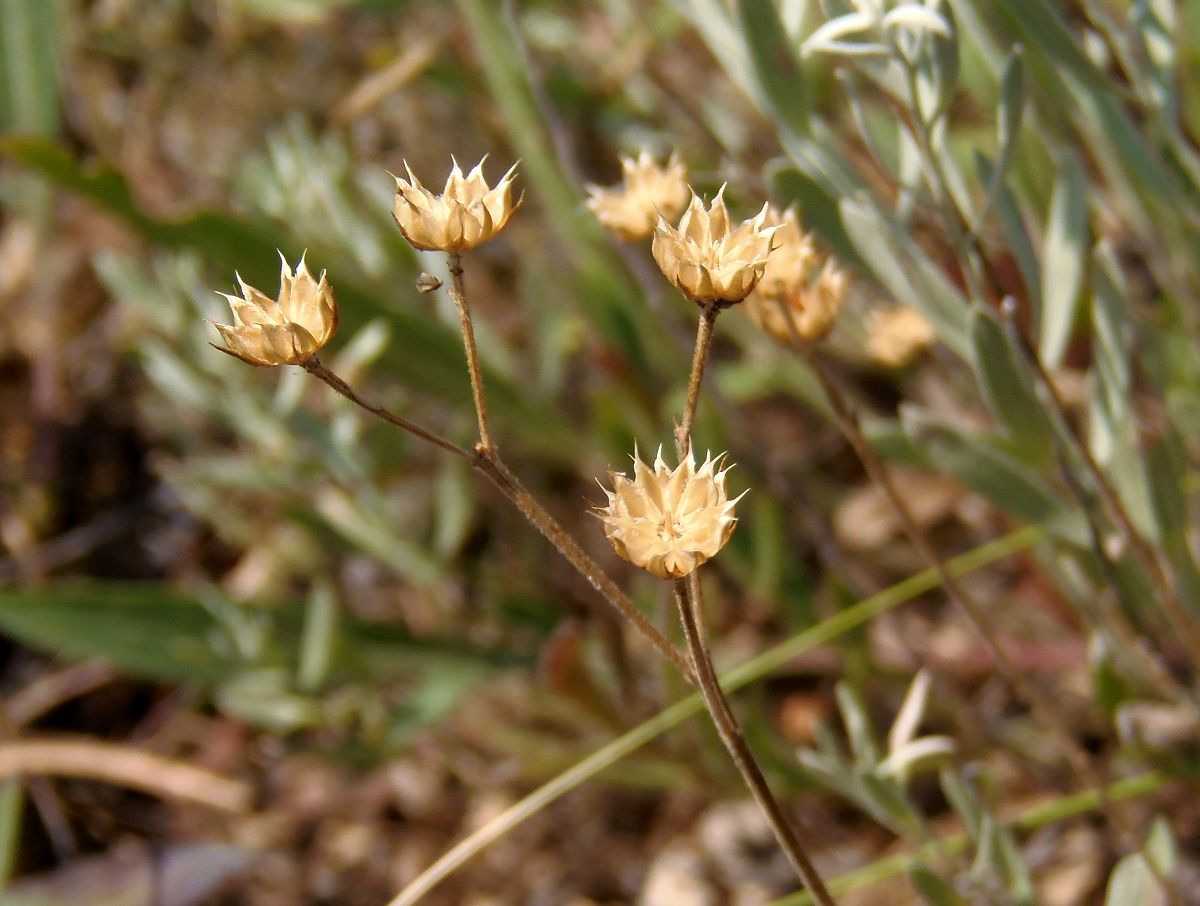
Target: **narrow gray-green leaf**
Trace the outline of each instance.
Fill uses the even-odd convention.
[[[1024,69],[1020,45],[1016,45],[1006,59],[1001,73],[997,114],[997,153],[996,162],[989,177],[985,181],[986,195],[975,222],[977,231],[990,211],[1007,175],[1017,143],[1025,105]],[[978,169],[978,151],[976,165]]]
[[[929,906],[965,906],[965,901],[954,890],[948,882],[925,866],[917,865],[909,871],[909,880],[921,900]]]
[[[969,322],[972,360],[981,389],[992,411],[1014,442],[1015,452],[1025,461],[1038,466],[1044,465],[1052,458],[1054,429],[1036,392],[1032,374],[1007,333],[989,312],[975,308]]]
[[[337,630],[338,604],[334,588],[327,580],[315,583],[307,602],[301,637],[297,681],[299,688],[306,692],[313,692],[321,688],[327,681],[338,636]]]
[[[1049,370],[1060,366],[1077,317],[1079,300],[1084,287],[1090,246],[1087,189],[1082,160],[1074,150],[1064,150],[1060,155],[1042,253],[1042,302],[1039,351],[1043,362]]]
[[[737,0],[737,19],[751,64],[754,77],[777,118],[796,134],[805,134],[808,130],[808,94],[799,62],[788,38],[773,0]]]
[[[969,349],[966,333],[966,301],[941,270],[916,246],[915,242],[888,220],[886,216],[870,203],[846,198],[839,206],[846,231],[857,251],[878,281],[900,302],[918,310],[927,317],[937,330],[939,338],[956,353],[965,357]]]
[[[1042,478],[1004,451],[994,439],[947,423],[914,407],[906,405],[901,408],[901,421],[913,441],[939,470],[947,472],[1002,510],[1036,525],[1041,525],[1062,539],[1082,547],[1090,544],[1088,528],[1081,514],[1050,487]]]

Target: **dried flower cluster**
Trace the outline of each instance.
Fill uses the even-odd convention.
[[[928,319],[913,307],[898,307],[889,310],[872,312],[866,324],[867,334],[866,348],[869,356],[877,362],[888,367],[899,368],[909,364],[936,340],[936,332]]]
[[[766,224],[775,227],[774,240],[775,247],[767,261],[763,276],[746,300],[744,312],[760,327],[780,342],[791,343],[798,337],[806,342],[822,339],[831,331],[840,312],[847,285],[846,276],[830,258],[822,259],[811,236],[802,231],[794,207],[780,214],[769,208]]]
[[[689,574],[719,551],[729,539],[737,520],[733,512],[738,498],[730,500],[724,485],[728,468],[720,468],[723,458],[709,455],[698,468],[690,451],[673,471],[663,461],[660,447],[652,469],[634,451],[634,478],[610,472],[613,490],[605,490],[609,504],[596,510],[604,523],[607,537],[619,555],[660,578],[681,578]]]
[[[318,280],[313,279],[303,258],[293,273],[281,255],[281,284],[278,298],[273,300],[256,288],[247,285],[238,277],[241,297],[220,293],[231,305],[234,323],[230,325],[212,322],[226,345],[217,348],[257,367],[304,363],[313,357],[328,341],[336,329],[338,318],[336,302],[323,270]]]
[[[417,249],[463,253],[491,239],[502,230],[524,198],[513,199],[512,186],[517,164],[509,169],[494,188],[490,187],[482,173],[484,158],[465,177],[455,160],[441,195],[435,195],[423,186],[405,162],[408,181],[396,176],[395,220],[406,239]]]
[[[663,274],[690,299],[701,304],[729,305],[742,301],[762,277],[770,253],[775,227],[766,224],[768,205],[764,206],[757,216],[732,228],[723,196],[723,186],[707,210],[700,198],[694,195],[677,228],[670,225],[664,217],[660,217],[654,231],[652,253]]]
[[[603,226],[624,241],[638,241],[651,237],[660,216],[672,220],[682,212],[688,203],[691,192],[687,180],[687,168],[674,152],[664,166],[660,166],[648,152],[643,150],[636,160],[620,155],[623,177],[622,184],[611,189],[592,185],[586,186],[589,194],[588,206]]]

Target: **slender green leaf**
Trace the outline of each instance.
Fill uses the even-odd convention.
[[[1015,196],[998,175],[998,171],[986,157],[976,151],[974,158],[976,168],[980,181],[989,186],[996,185],[992,204],[1009,250],[1015,259],[1022,278],[1034,322],[1040,320],[1042,305],[1041,295],[1042,269]]]
[[[840,205],[842,221],[854,246],[875,277],[900,302],[918,310],[927,317],[937,330],[940,339],[959,355],[968,356],[969,345],[966,333],[966,301],[945,275],[916,245],[913,241],[871,204],[844,198]]]
[[[799,134],[806,134],[809,129],[809,110],[808,93],[797,57],[787,36],[773,0],[737,0],[737,18],[756,82],[780,124]]]
[[[1073,150],[1064,150],[1060,155],[1042,254],[1041,320],[1039,354],[1047,369],[1059,368],[1074,327],[1084,286],[1091,243],[1089,236],[1087,186],[1082,160]]]
[[[12,777],[5,781],[0,788],[0,894],[8,886],[12,878],[21,851],[22,835],[22,820],[25,798],[23,783],[21,777]]]
[[[1054,428],[1036,391],[1033,377],[1019,350],[1015,350],[1008,334],[989,312],[978,308],[972,311],[969,323],[973,363],[980,386],[990,407],[1014,443],[1014,450],[1021,459],[1038,466],[1047,464],[1053,456]]]
[[[1025,105],[1024,67],[1022,61],[1020,45],[1016,45],[1006,59],[1001,73],[997,117],[997,155],[995,165],[984,182],[987,188],[984,202],[976,216],[975,227],[977,231],[991,209],[1007,177],[1019,136]],[[980,154],[976,151],[976,165],[978,170]]]
[[[1029,522],[1042,526],[1064,540],[1082,547],[1090,545],[1090,537],[1086,523],[1081,514],[1038,476],[1012,457],[992,438],[951,425],[915,407],[906,405],[901,410],[901,420],[910,437],[938,469],[949,473],[1001,509]]]
[[[931,906],[965,906],[966,901],[959,897],[950,884],[940,876],[925,866],[919,865],[912,868],[909,872],[909,881],[923,902]]]

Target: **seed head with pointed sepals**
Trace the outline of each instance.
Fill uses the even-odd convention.
[[[491,239],[502,230],[523,200],[523,196],[513,200],[512,185],[517,165],[513,165],[494,188],[490,187],[481,172],[485,158],[465,176],[452,157],[453,167],[441,195],[435,195],[423,186],[405,162],[408,180],[396,176],[396,193],[394,217],[405,238],[417,249],[463,253]]]
[[[676,153],[672,153],[665,165],[661,165],[644,149],[635,161],[627,156],[620,156],[623,173],[623,184],[610,188],[588,185],[588,206],[603,226],[622,240],[632,242],[650,238],[660,215],[673,221],[688,205],[690,192],[687,182],[687,169]]]
[[[740,497],[730,500],[724,485],[728,468],[722,469],[723,455],[714,458],[710,453],[698,468],[690,451],[673,471],[663,461],[660,447],[652,469],[634,451],[634,478],[610,472],[613,490],[604,489],[609,502],[595,511],[603,521],[607,538],[620,556],[660,578],[682,579],[715,555],[729,539],[737,521],[733,510]]]
[[[743,310],[750,319],[780,342],[791,343],[798,337],[807,341],[819,340],[831,331],[840,312],[847,285],[846,275],[828,258],[817,272],[821,258],[810,235],[802,231],[794,207],[780,214],[769,208],[766,224],[777,228],[773,238],[775,246],[767,262],[763,276],[745,301]]]
[[[313,357],[328,341],[336,330],[338,315],[337,302],[322,270],[319,280],[313,278],[303,257],[293,272],[281,254],[281,284],[278,298],[274,300],[237,277],[242,297],[220,293],[230,304],[233,315],[233,325],[212,322],[225,344],[216,348],[255,366],[274,366],[304,363]]]
[[[677,227],[673,227],[661,216],[654,230],[652,253],[664,275],[689,298],[698,303],[734,304],[744,299],[762,277],[772,246],[775,228],[765,224],[769,206],[765,205],[757,216],[731,229],[728,211],[723,201],[724,185],[707,210],[699,197],[694,194]]]

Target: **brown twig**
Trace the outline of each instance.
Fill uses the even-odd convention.
[[[0,779],[22,776],[65,776],[92,779],[140,790],[155,796],[200,804],[222,811],[238,813],[248,811],[253,795],[252,787],[246,782],[225,777],[210,771],[124,745],[85,738],[38,737],[0,742]]]
[[[602,597],[635,626],[655,648],[676,666],[690,683],[694,684],[694,673],[686,658],[641,612],[615,582],[583,549],[571,535],[532,495],[501,460],[495,448],[484,448],[482,442],[477,450],[471,451],[425,429],[383,407],[368,401],[314,357],[302,366],[350,401],[384,421],[402,429],[464,459],[496,487]]]
[[[805,887],[819,906],[833,906],[834,902],[770,789],[749,747],[722,691],[703,637],[701,601],[696,594],[699,584],[694,571],[689,577],[675,580],[672,590],[696,671],[699,689],[719,736],[769,823],[776,838]]]
[[[421,427],[381,406],[370,402],[363,398],[347,383],[323,364],[315,355],[302,364],[307,371],[331,387],[336,392],[377,417],[447,451],[470,461],[475,458],[473,452]]]
[[[702,304],[689,379],[685,409],[681,423],[676,428],[676,444],[679,457],[685,455],[690,448],[691,436],[703,378],[712,343],[715,321],[720,309],[718,302],[709,302]]]
[[[472,460],[473,466],[490,480],[501,492],[577,571],[595,589],[648,639],[655,648],[675,665],[689,682],[695,684],[695,675],[691,665],[677,647],[670,643],[625,594],[615,582],[583,549],[576,540],[533,496],[500,459],[493,450],[481,450]]]

